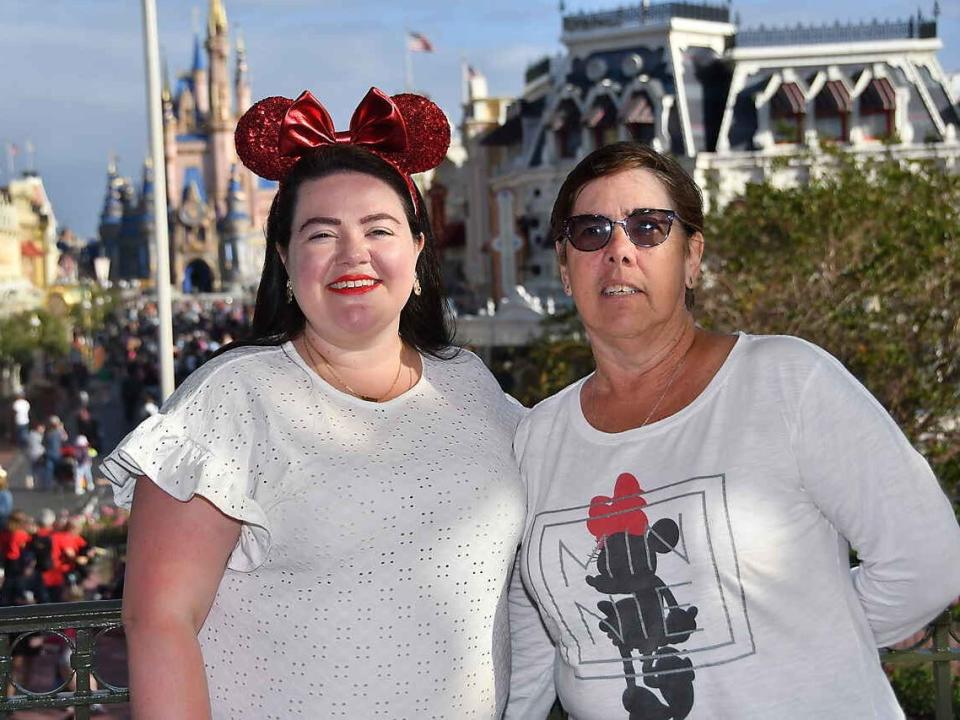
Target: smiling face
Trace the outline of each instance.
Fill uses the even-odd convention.
[[[413,237],[400,198],[390,186],[371,175],[353,171],[336,173],[305,182],[299,187],[289,243],[285,249],[278,246],[292,284],[295,297],[311,329],[324,341],[343,347],[364,347],[381,334],[397,335],[400,313],[411,294],[417,257],[423,246],[423,236]]]
[[[577,308],[586,328],[591,335],[610,339],[636,337],[680,326],[686,319],[684,301],[685,287],[698,276],[703,239],[701,233],[695,233],[688,239],[680,221],[674,222],[666,241],[654,247],[637,247],[629,240],[622,226],[615,226],[609,243],[602,249],[590,252],[579,251],[567,242],[564,247],[558,246],[564,283],[570,287]],[[673,201],[664,186],[653,173],[644,169],[629,169],[588,182],[577,195],[570,215],[593,214],[619,221],[638,208],[674,209]]]

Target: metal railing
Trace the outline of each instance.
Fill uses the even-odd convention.
[[[935,38],[937,34],[937,21],[919,18],[911,18],[905,21],[869,22],[810,26],[798,25],[794,27],[775,27],[769,28],[762,26],[738,31],[731,43],[737,47],[755,47],[857,42],[909,39]]]
[[[92,705],[129,702],[129,688],[111,684],[96,667],[98,642],[112,631],[122,630],[121,600],[95,601],[8,607],[0,607],[0,674],[5,692],[0,692],[0,719],[6,720],[10,713],[21,710],[47,708],[74,708],[76,720],[89,720]],[[55,687],[40,691],[25,687],[14,673],[14,657],[45,637],[55,638],[64,658],[69,654],[69,672],[61,672]],[[59,671],[61,663],[59,658],[55,661]]]
[[[685,2],[670,2],[652,5],[644,5],[626,6],[607,11],[589,13],[581,12],[563,17],[563,32],[577,32],[635,24],[653,24],[664,23],[673,18],[683,18],[727,23],[730,19],[729,5]]]
[[[6,720],[8,713],[29,709],[74,707],[77,720],[90,720],[90,705],[129,702],[129,688],[110,684],[96,668],[96,641],[109,632],[122,628],[120,599],[17,607],[0,607],[0,673],[5,687],[15,690],[9,697],[0,692],[0,719]],[[934,680],[934,703],[936,720],[953,719],[951,663],[960,662],[960,632],[954,625],[949,609],[935,619],[910,648],[881,651],[881,661],[886,665],[932,664]],[[73,675],[65,679],[55,688],[40,692],[23,687],[13,676],[13,655],[16,649],[30,637],[55,635],[71,649],[70,666]],[[95,678],[101,689],[91,690],[91,678]],[[76,690],[66,690],[74,677]]]
[[[895,650],[887,649],[881,651],[881,661],[888,665],[904,665],[932,663],[934,686],[934,720],[949,720],[954,719],[951,663],[956,662],[960,663],[960,630],[954,626],[951,610],[948,609],[925,628],[921,637],[908,648]]]

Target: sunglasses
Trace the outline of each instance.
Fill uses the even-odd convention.
[[[633,211],[621,220],[614,220],[602,215],[577,215],[566,218],[561,227],[561,234],[577,250],[588,252],[600,250],[608,244],[612,237],[614,226],[620,225],[632,243],[639,247],[654,247],[664,242],[669,236],[673,221],[681,217],[673,210],[640,208]]]

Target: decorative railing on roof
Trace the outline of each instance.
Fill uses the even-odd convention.
[[[543,76],[548,74],[550,70],[551,60],[550,56],[546,56],[528,66],[525,72],[525,82],[528,84]]]
[[[937,34],[937,21],[918,17],[903,21],[878,21],[843,24],[837,22],[831,25],[807,26],[799,24],[794,27],[777,27],[767,28],[762,25],[758,27],[739,31],[733,39],[733,45],[737,47],[751,47],[859,42],[907,39],[935,38]]]
[[[671,2],[652,5],[625,6],[611,10],[590,13],[582,12],[563,17],[563,32],[576,32],[638,24],[655,24],[664,23],[673,18],[683,18],[719,22],[730,22],[730,10],[727,4],[722,5],[706,3],[678,2]]]

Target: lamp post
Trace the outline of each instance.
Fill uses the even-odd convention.
[[[160,371],[160,401],[165,400],[174,390],[172,314],[169,257],[168,218],[163,137],[160,71],[156,8],[155,0],[142,0],[147,93],[148,117],[151,153],[154,170],[154,216],[153,231],[155,235],[156,265],[156,282],[158,317],[158,340]]]

